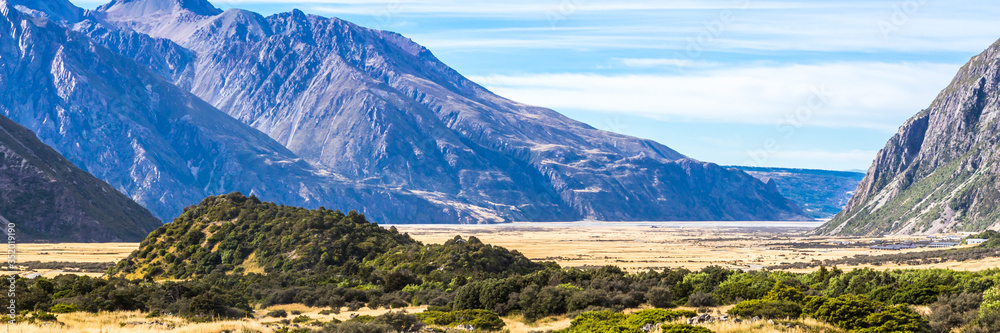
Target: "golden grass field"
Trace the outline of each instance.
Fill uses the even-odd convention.
[[[733,268],[758,268],[776,264],[841,258],[862,254],[899,253],[868,250],[867,239],[807,236],[804,228],[755,228],[716,226],[709,228],[690,225],[669,227],[632,224],[516,223],[500,225],[396,225],[397,229],[425,243],[440,243],[459,235],[464,237],[475,236],[484,242],[519,251],[534,260],[554,261],[565,267],[614,265],[630,271],[683,267],[695,270],[712,264]],[[115,312],[97,314],[75,313],[58,315],[59,325],[34,325],[28,324],[2,325],[0,332],[46,333],[63,332],[137,333],[158,332],[274,332],[276,318],[259,318],[201,323],[190,323],[180,318],[166,317],[147,319],[142,312]],[[111,244],[18,244],[19,261],[63,262],[117,262],[137,248],[138,243],[115,243]],[[722,322],[704,325],[716,332],[837,332],[828,325],[810,320],[802,320],[810,329],[792,329],[759,322],[753,324]],[[518,333],[566,328],[570,322],[569,318],[561,316],[546,318],[527,325],[517,317],[504,318],[509,332]],[[320,308],[311,308],[300,305],[283,305],[257,311],[258,316],[274,309],[295,310],[320,321],[345,320],[353,314],[377,315],[389,310],[373,310],[365,308],[354,312],[344,311],[336,315],[319,315]],[[958,270],[977,270],[997,267],[1000,263],[1000,257],[976,261],[954,262],[917,266],[884,265],[873,267],[877,269],[912,268],[946,268]],[[48,276],[77,272],[56,269],[32,272]],[[840,241],[862,242],[856,245],[834,245]],[[407,308],[410,313],[423,311],[423,308]],[[726,307],[713,309],[720,314]],[[928,249],[914,249],[904,251],[924,251]],[[892,240],[917,239],[911,237]]]
[[[600,224],[555,223],[549,224],[531,223],[521,226],[515,223],[502,225],[395,225],[400,232],[407,232],[414,238],[426,243],[441,243],[457,235],[474,236],[486,243],[517,250],[533,260],[554,261],[564,267],[614,265],[633,272],[649,269],[678,268],[682,267],[694,270],[713,265],[735,268],[755,269],[778,264],[843,258],[863,254],[881,254],[926,251],[930,249],[922,248],[899,251],[875,251],[868,248],[869,238],[839,238],[807,236],[807,228],[690,227],[695,223],[686,223],[681,227],[652,227],[648,225],[606,223]],[[872,267],[878,269],[911,268],[946,268],[958,270],[978,270],[996,267],[1000,262],[1000,257],[977,261],[957,262],[918,266],[885,265]],[[839,246],[832,243],[845,241],[860,242],[854,246]],[[890,241],[917,240],[921,237],[893,237]]]

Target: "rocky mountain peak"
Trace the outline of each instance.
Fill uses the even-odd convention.
[[[132,17],[141,17],[157,15],[165,13],[175,13],[181,11],[187,11],[198,15],[207,16],[214,16],[222,13],[222,10],[215,7],[206,0],[113,0],[113,1],[98,8],[99,11],[125,13]]]
[[[80,21],[84,14],[84,10],[71,4],[68,0],[0,0],[0,7],[12,6],[19,11],[24,12],[33,17],[42,17],[56,22],[69,23],[74,23]],[[0,9],[0,11],[5,11],[4,15],[8,15],[6,10]]]

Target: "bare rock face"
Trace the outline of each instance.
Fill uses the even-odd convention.
[[[575,220],[585,218],[604,220],[772,220],[803,219],[801,210],[777,191],[743,172],[690,159],[658,143],[598,130],[549,110],[506,100],[471,82],[435,58],[430,51],[395,33],[367,29],[339,19],[309,15],[296,11],[266,17],[236,8],[222,13],[203,0],[115,0],[67,26],[157,74],[164,81],[190,93],[211,107],[267,135],[267,152],[281,151],[284,157],[334,176],[355,186],[415,196],[416,204],[430,204],[428,210],[442,210],[453,218],[432,218],[436,223]],[[357,199],[357,205],[372,213],[378,209],[411,211],[419,209]],[[261,180],[250,178],[210,187],[216,190],[252,187]],[[397,223],[417,222],[411,218],[393,213],[375,221]],[[257,149],[262,137],[238,132],[255,140],[229,152]],[[241,165],[247,172],[265,174],[255,165]],[[177,191],[203,194],[179,184]],[[138,172],[105,176],[135,178]],[[169,174],[174,168],[165,166],[160,174]],[[311,202],[323,201],[318,193]],[[166,183],[176,176],[163,176]],[[283,198],[265,198],[284,203]]]
[[[971,59],[959,72],[951,83],[926,110],[922,111],[905,123],[879,154],[846,209],[818,231],[830,234],[919,234],[952,231],[978,231],[1000,227],[1000,158],[998,114],[1000,107],[1000,41],[981,54]]]
[[[184,90],[177,88],[155,72],[109,50],[82,34],[66,30],[46,19],[28,16],[0,1],[0,79],[0,113],[33,130],[42,141],[58,150],[71,161],[147,207],[159,218],[168,221],[179,214],[185,206],[196,203],[206,196],[237,191],[289,204],[317,207],[323,205],[345,209],[372,210],[371,217],[389,220],[466,222],[484,219],[483,214],[454,205],[446,200],[431,202],[408,192],[344,181],[342,176],[312,166],[264,134],[232,118]]]
[[[15,224],[13,236],[8,231],[8,226],[5,222],[3,226],[4,233],[15,237],[16,242],[137,242],[145,238],[148,233],[160,226],[160,222],[145,209],[107,184],[75,166],[55,151],[38,140],[32,132],[0,115],[0,212],[6,222]]]

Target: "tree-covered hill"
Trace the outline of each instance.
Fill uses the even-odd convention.
[[[531,272],[543,268],[542,264],[532,262],[518,252],[487,245],[474,238],[467,241],[458,237],[444,244],[425,245],[392,228],[386,229],[366,220],[364,216],[352,211],[346,214],[323,208],[311,210],[265,202],[237,193],[208,197],[199,204],[186,208],[181,216],[151,233],[130,256],[109,271],[111,275],[135,278],[168,279],[187,279],[207,275],[214,272],[244,274],[258,273],[268,275],[277,273],[319,277],[346,276],[369,276],[373,271],[394,272],[404,282],[412,282],[425,275],[447,284],[455,273],[468,276]]]

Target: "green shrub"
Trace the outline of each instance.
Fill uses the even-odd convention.
[[[621,313],[610,311],[592,311],[582,313],[572,320],[570,327],[562,331],[567,333],[600,332],[640,333],[646,325],[657,324],[667,322],[686,317],[693,317],[697,315],[694,311],[684,310],[646,309],[627,315]]]
[[[415,315],[423,322],[431,325],[448,326],[471,325],[477,329],[494,331],[502,329],[505,324],[496,313],[486,310],[461,310],[449,312],[427,311]]]
[[[862,296],[850,295],[844,295],[834,298],[815,298],[810,300],[810,304],[806,304],[809,309],[814,303],[816,306],[816,311],[811,315],[816,318],[846,330],[853,330],[865,327],[865,320],[869,314],[877,312],[884,305],[880,302],[874,301]]]
[[[567,333],[606,332],[615,333],[642,333],[641,329],[629,327],[624,323],[627,317],[625,314],[609,311],[594,311],[592,312],[586,312],[582,313],[572,320],[570,327],[558,332]]]
[[[731,275],[727,280],[720,284],[713,294],[717,300],[729,304],[744,300],[757,299],[764,297],[775,285],[775,279],[765,273],[756,272],[754,273],[739,273]],[[710,307],[713,304],[703,304]]]
[[[673,303],[673,295],[669,288],[659,287],[651,287],[645,295],[647,303],[657,308],[671,308],[675,306]]]
[[[71,303],[72,304],[58,304],[54,305],[50,308],[50,312],[55,313],[70,313],[78,311],[78,309],[76,305]]]
[[[688,296],[687,306],[692,307],[709,307],[717,305],[718,301],[711,293],[701,292],[703,291],[698,291]]]
[[[293,323],[303,323],[312,321],[313,320],[309,317],[305,315],[300,315],[292,320]]]
[[[57,317],[53,314],[41,311],[37,311],[32,314],[32,320],[39,321],[56,321]]]
[[[694,317],[698,315],[694,311],[686,310],[680,310],[650,309],[646,309],[628,315],[624,322],[629,328],[641,328],[648,324],[656,324],[676,320],[674,319],[685,317]]]
[[[982,297],[982,304],[980,308],[980,313],[989,312],[997,312],[1000,308],[1000,284],[988,289],[984,293]]]
[[[758,317],[763,318],[780,319],[789,318],[794,319],[799,317],[802,313],[802,307],[798,304],[793,302],[780,300],[771,300],[759,299],[757,300],[751,300],[740,302],[728,311],[730,315],[738,317],[747,318]]]
[[[709,329],[704,327],[691,325],[687,324],[668,324],[661,326],[662,333],[714,333]]]
[[[923,333],[930,332],[930,327],[927,321],[920,315],[914,311],[909,306],[903,305],[894,305],[886,308],[879,312],[870,314],[865,318],[864,323],[865,328],[855,331],[858,333]]]
[[[794,287],[785,285],[781,280],[775,283],[773,288],[768,292],[764,298],[765,300],[785,301],[799,303],[804,300],[805,296],[799,289]]]
[[[269,311],[265,316],[269,317],[282,318],[287,317],[288,313],[284,310],[281,309],[277,310]]]
[[[979,307],[982,302],[982,295],[973,293],[964,293],[952,295],[943,295],[939,297],[937,302],[930,305],[931,313],[929,321],[933,332],[945,333],[950,332],[954,329],[960,328],[974,321],[979,315]]]

